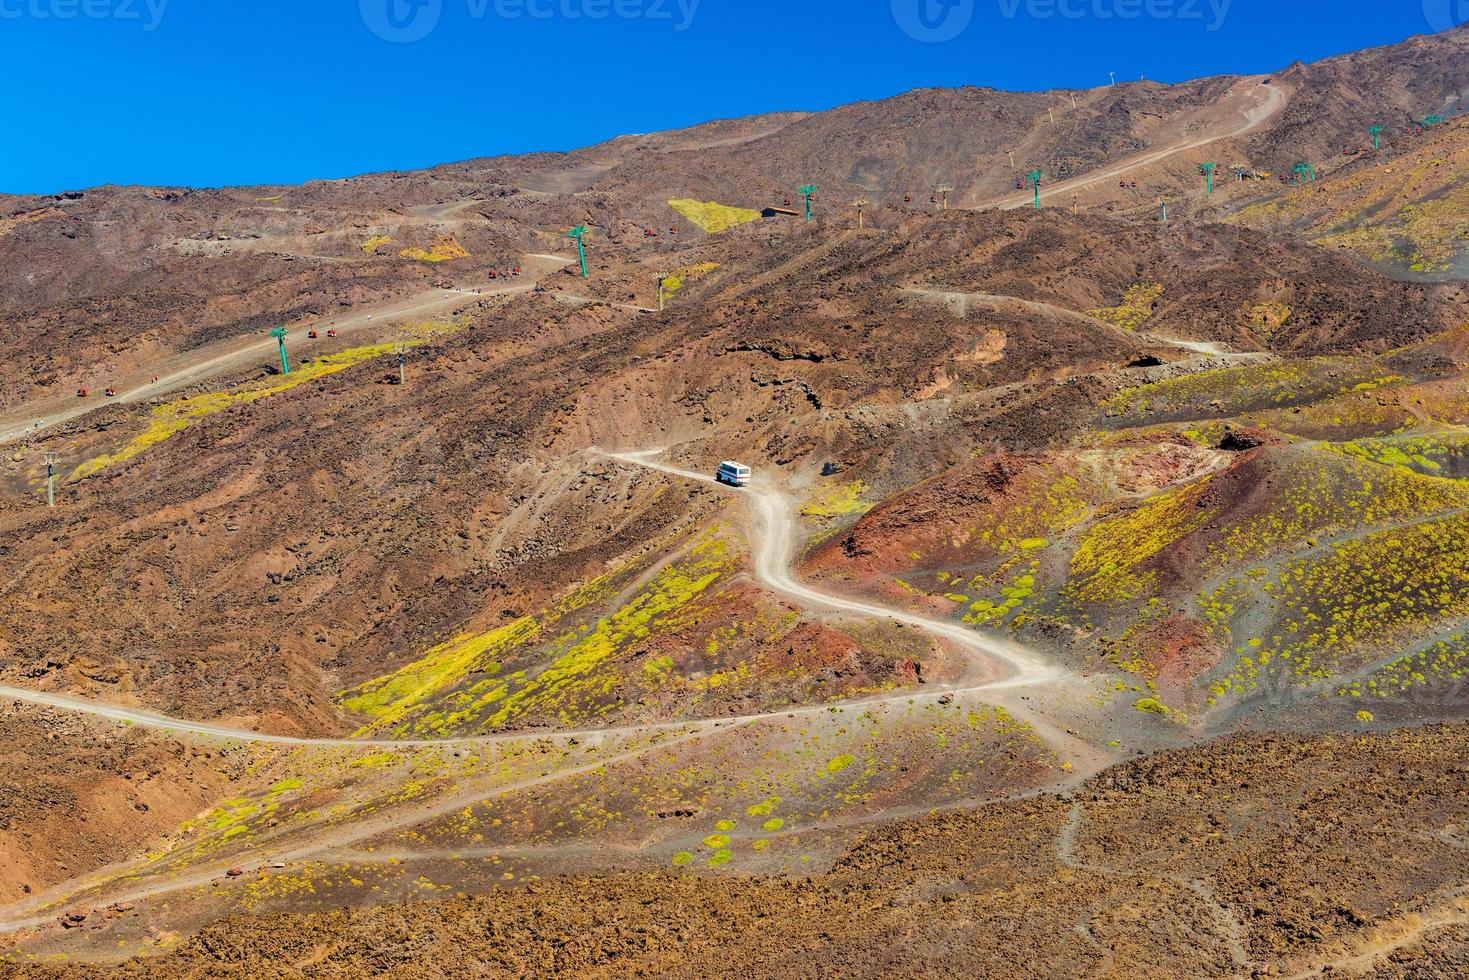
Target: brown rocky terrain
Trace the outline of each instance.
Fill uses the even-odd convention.
[[[1463,961],[1463,925],[1465,731],[1462,726],[1373,736],[1242,735],[1117,766],[1069,793],[902,821],[867,830],[832,867],[796,880],[660,874],[551,879],[487,895],[399,906],[225,919],[161,957],[87,970],[38,965],[14,970],[16,976],[286,977],[410,976],[659,975],[675,969],[702,976],[808,976],[813,964],[842,975],[1039,976],[1361,976],[1452,975]]]
[[[1392,135],[1379,153],[1368,143],[1341,162],[1329,180],[1283,192],[1244,208],[1230,220],[1256,227],[1286,228],[1329,248],[1347,250],[1376,267],[1393,270],[1395,275],[1418,280],[1462,281],[1464,270],[1464,206],[1467,145],[1464,120],[1460,117],[1432,127]]]
[[[1124,367],[1153,350],[1174,360],[1180,352],[1098,320],[1081,333],[1062,313],[979,309],[957,316],[945,299],[900,291],[919,277],[942,292],[1019,295],[1075,309],[1123,295],[1133,277],[1166,284],[1152,319],[1169,333],[1187,334],[1205,322],[1221,340],[1250,343],[1247,319],[1268,269],[1273,295],[1303,303],[1310,334],[1276,333],[1275,343],[1312,352],[1357,348],[1366,333],[1381,347],[1418,339],[1457,308],[1423,287],[1372,279],[1325,252],[1296,259],[1262,241],[1258,260],[1240,248],[1228,263],[1236,295],[1207,287],[1203,275],[1139,231],[1064,215],[909,217],[901,227],[832,244],[802,237],[702,284],[697,308],[652,320],[609,308],[486,300],[460,317],[465,328],[413,351],[415,382],[399,389],[363,366],[206,418],[134,460],[73,482],[61,509],[12,508],[5,522],[21,547],[6,551],[7,594],[18,615],[7,625],[5,674],[52,689],[124,692],[168,713],[257,719],[292,734],[344,732],[331,715],[332,694],[432,638],[525,614],[633,547],[708,512],[708,498],[672,507],[614,468],[588,466],[583,449],[701,440],[712,454],[751,453],[796,467],[841,458],[897,488],[937,460],[959,459],[969,447],[1041,448],[1053,444],[1130,376]],[[72,466],[141,431],[126,409],[36,440],[9,471],[16,491],[33,479],[41,454],[59,447]],[[1130,259],[1089,259],[1099,242],[1133,235]],[[975,335],[1004,335],[1004,357],[975,357]],[[917,399],[939,411],[921,428],[897,407]],[[240,622],[274,623],[279,635],[241,634]],[[747,295],[751,280],[767,283],[770,295]],[[46,624],[59,619],[77,625],[59,636]],[[570,519],[577,508],[602,519]]]
[[[127,975],[465,975],[810,972],[1194,976],[1441,969],[1463,955],[1459,832],[1469,583],[1469,331],[1460,255],[1462,118],[1364,155],[1337,156],[1366,120],[1440,112],[1469,37],[1463,29],[1272,75],[1053,94],[930,90],[819,114],[777,113],[589,147],[285,188],[97,189],[0,201],[0,439],[0,705],[7,737],[0,828],[0,970],[45,976],[61,956]],[[1325,156],[1315,184],[1225,180],[1205,196],[1196,165],[1246,154],[1256,167]],[[776,204],[809,179],[823,185],[814,222],[777,218],[717,227],[730,213],[687,203]],[[1049,174],[1042,211],[1015,194],[1006,150]],[[738,493],[708,482],[720,459],[750,463],[755,480]],[[581,277],[566,228],[586,226],[591,276]],[[838,187],[870,194],[862,228]],[[955,184],[951,211],[926,203],[939,180]],[[45,506],[47,458],[56,465],[58,507]],[[284,324],[290,373],[266,331]]]
[[[232,781],[242,777],[249,755],[239,747],[208,748],[184,740],[162,742],[118,726],[102,725],[66,712],[7,704],[3,710],[6,744],[0,824],[5,836],[3,900],[15,901],[46,883],[62,879],[112,860],[119,848],[140,848],[219,798]]]

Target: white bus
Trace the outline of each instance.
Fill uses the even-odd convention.
[[[743,487],[749,484],[752,474],[750,467],[734,462],[726,461],[721,463],[716,473],[716,481],[723,484],[734,487]]]

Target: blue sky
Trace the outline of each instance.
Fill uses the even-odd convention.
[[[422,166],[503,152],[572,148],[615,136],[764,111],[823,108],[924,86],[983,85],[1011,89],[1095,86],[1109,78],[1173,81],[1207,74],[1260,72],[1361,47],[1388,43],[1469,17],[1469,0],[1345,0],[1332,6],[1273,0],[569,0],[0,0],[0,64],[7,96],[0,104],[0,192],[46,192],[105,183],[216,185],[285,182]]]

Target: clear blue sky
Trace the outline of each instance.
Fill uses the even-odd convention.
[[[0,134],[0,192],[49,192],[104,183],[216,185],[285,182],[421,166],[503,152],[572,148],[615,136],[770,110],[823,108],[924,86],[984,85],[1012,89],[1094,86],[1115,69],[1121,79],[1179,80],[1208,74],[1258,72],[1429,31],[1469,7],[1469,0],[1342,0],[1330,6],[1280,0],[490,0],[0,0]],[[953,33],[954,39],[924,43],[904,31]],[[423,39],[393,44],[378,35],[410,36],[433,26]]]

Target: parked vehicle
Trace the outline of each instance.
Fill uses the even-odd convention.
[[[731,461],[723,461],[716,472],[716,481],[732,487],[743,487],[749,484],[752,474],[750,467]]]

